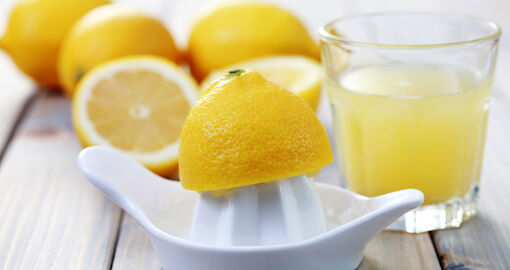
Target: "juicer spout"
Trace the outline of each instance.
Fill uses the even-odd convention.
[[[421,191],[414,189],[405,189],[368,199],[368,204],[372,211],[341,227],[347,226],[346,230],[351,231],[346,235],[356,235],[356,240],[355,242],[362,246],[366,245],[370,240],[405,213],[416,208],[422,204],[424,200],[424,195]]]

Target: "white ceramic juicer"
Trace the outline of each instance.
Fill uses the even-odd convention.
[[[253,201],[250,196],[240,196],[239,200],[246,202],[253,211],[245,212],[228,210],[228,203],[221,202],[228,215],[238,215],[229,226],[228,218],[199,222],[209,212],[201,208],[206,199],[196,192],[183,189],[179,182],[166,180],[154,174],[120,151],[104,146],[88,147],[79,154],[78,163],[85,176],[111,199],[137,220],[150,236],[161,265],[164,269],[201,270],[236,270],[303,269],[330,270],[354,269],[361,263],[364,248],[369,240],[403,214],[419,206],[423,201],[423,193],[416,190],[403,190],[372,198],[368,198],[334,186],[319,183],[315,185],[316,192],[308,193],[313,189],[313,183],[301,175],[296,179],[284,179],[259,187],[246,187],[241,189],[238,196],[252,189],[258,189],[257,194],[268,199],[268,203],[272,200],[281,201],[273,204],[275,208],[281,207],[273,213],[255,212],[253,206],[262,202],[258,199]],[[243,238],[244,232],[232,233],[228,226],[241,230],[236,222],[249,226],[254,219],[256,224],[247,231],[263,232],[263,236]],[[200,236],[205,232],[197,228],[205,226],[206,222],[215,228],[210,232],[227,231],[230,235],[214,236],[207,239]],[[261,221],[267,213],[274,216],[283,215],[282,220],[275,222]],[[274,190],[300,189],[300,185],[304,193],[297,192],[284,195]],[[322,213],[316,209],[323,210],[326,231],[321,232],[320,218],[316,216]],[[270,224],[295,224],[291,226],[260,228]],[[309,224],[309,231],[290,227]],[[199,211],[194,225],[192,227],[195,211]],[[283,202],[298,198],[303,202]],[[305,199],[303,194],[308,194],[312,197]],[[311,207],[312,211],[307,213],[307,206]],[[320,200],[322,208],[317,205]],[[307,215],[311,223],[307,223]]]

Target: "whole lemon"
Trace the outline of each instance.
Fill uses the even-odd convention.
[[[192,73],[198,80],[202,80],[213,70],[256,57],[279,54],[300,54],[310,56],[319,59],[320,52],[318,46],[309,35],[304,25],[292,14],[274,5],[263,3],[231,3],[220,6],[205,14],[193,26],[188,44],[188,56]]]
[[[57,59],[60,46],[68,31],[77,20],[87,12],[95,7],[109,3],[109,0],[21,0],[15,4],[8,20],[5,34],[0,40],[0,46],[9,53],[12,59],[19,68],[22,71],[40,84],[49,87],[58,87],[57,64]]]
[[[172,37],[170,33],[160,20],[133,7],[119,4],[111,4],[94,9],[80,19],[71,30],[64,42],[59,57],[58,67],[59,79],[66,93],[71,96],[78,82],[85,73],[98,64],[123,56],[147,54],[160,56],[175,62],[178,62],[179,54]]]

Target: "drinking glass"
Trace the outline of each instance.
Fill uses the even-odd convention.
[[[499,38],[501,34],[500,28],[492,21],[472,16],[443,13],[396,12],[348,16],[334,21],[320,28],[322,60],[326,70],[325,83],[333,115],[337,161],[339,165],[342,185],[362,195],[375,196],[394,191],[409,188],[421,190],[425,196],[424,204],[419,208],[408,213],[387,228],[415,233],[459,226],[476,213],[478,191],[493,77]]]

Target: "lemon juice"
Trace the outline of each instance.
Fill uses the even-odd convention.
[[[328,87],[334,116],[337,153],[341,157],[340,164],[345,173],[346,182],[350,189],[368,196],[374,196],[406,188],[416,188],[425,193],[425,204],[433,204],[464,196],[469,192],[474,182],[479,180],[491,89],[489,80],[481,80],[482,76],[475,71],[453,67],[418,65],[405,65],[387,64],[387,65],[363,67],[346,71],[335,81],[328,81]]]

